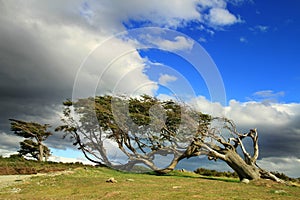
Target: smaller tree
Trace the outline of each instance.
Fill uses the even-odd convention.
[[[28,155],[33,158],[39,160],[39,158],[40,156],[38,143],[35,142],[29,139],[25,139],[24,141],[20,142],[20,147],[22,148],[18,151],[20,155],[24,156],[28,156]],[[47,162],[47,158],[51,155],[50,150],[47,146],[43,145],[43,156]]]
[[[25,138],[24,142],[20,142],[21,149],[18,151],[21,156],[29,155],[39,161],[43,161],[43,158],[47,159],[50,155],[50,151],[48,147],[43,144],[43,140],[44,142],[52,133],[46,130],[51,126],[49,124],[45,124],[43,125],[33,122],[27,122],[19,120],[13,119],[9,119],[11,122],[11,131],[13,131],[17,135]]]

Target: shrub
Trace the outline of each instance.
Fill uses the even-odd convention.
[[[279,178],[285,181],[289,181],[298,182],[299,180],[292,178],[289,177],[283,173],[281,173],[277,171],[275,172],[270,172]]]
[[[19,154],[12,154],[11,156],[10,154],[9,160],[14,161],[24,161],[25,160],[23,156]]]
[[[224,172],[219,172],[215,170],[212,170],[203,168],[199,168],[194,171],[194,172],[201,175],[206,176],[224,177],[229,177],[238,178],[238,176],[236,172],[228,172],[230,171]]]

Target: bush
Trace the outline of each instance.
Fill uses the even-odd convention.
[[[228,172],[230,171],[224,172],[219,172],[215,170],[212,170],[203,168],[199,168],[194,171],[194,172],[201,175],[206,176],[222,177],[229,177],[238,178],[238,176],[236,172]]]
[[[278,171],[274,172],[270,172],[279,178],[286,181],[291,181],[291,178],[284,174],[285,173],[276,172]]]
[[[18,154],[12,154],[11,156],[10,154],[9,160],[12,161],[25,161],[24,157],[22,155]]]
[[[283,173],[277,172],[278,171],[274,172],[270,172],[279,178],[285,181],[299,182],[300,180],[300,178],[293,178],[289,177]]]
[[[83,165],[83,164],[79,162],[75,163],[61,163],[48,161],[46,162],[40,162],[36,160],[29,160],[17,154],[15,154],[8,157],[0,157],[0,175],[19,174],[27,174],[44,173],[58,171],[67,170],[71,168],[84,167],[94,167],[92,166]]]

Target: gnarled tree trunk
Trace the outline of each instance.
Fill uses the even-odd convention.
[[[232,131],[231,135],[237,137],[230,138],[226,142],[224,138],[214,132],[208,134],[211,140],[212,138],[216,142],[208,142],[203,138],[195,138],[191,145],[190,149],[192,149],[197,152],[201,151],[207,155],[210,160],[215,160],[220,159],[227,163],[238,175],[241,180],[245,179],[254,180],[262,178],[269,179],[273,180],[277,182],[284,182],[271,173],[258,167],[256,163],[259,154],[258,141],[258,134],[256,129],[251,129],[248,133],[244,134],[240,134],[236,132],[234,127],[225,126],[228,130]],[[253,149],[254,151],[252,157],[247,151],[243,144],[242,140],[247,137],[251,137],[253,144]],[[240,147],[243,154],[243,158],[237,151],[237,147]],[[220,134],[219,130],[218,134]]]
[[[261,178],[260,177],[260,171],[256,166],[252,164],[248,164],[242,159],[238,153],[232,150],[228,150],[225,154],[225,158],[224,160],[238,175],[240,179],[240,180],[245,179],[253,180]]]
[[[175,155],[172,161],[169,165],[169,166],[163,169],[156,170],[157,173],[162,174],[166,174],[174,170],[177,165],[182,159],[186,158],[185,154],[184,154],[180,156],[177,156]]]

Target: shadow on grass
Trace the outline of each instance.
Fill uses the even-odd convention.
[[[239,179],[235,178],[221,177],[205,176],[201,175],[191,172],[183,172],[175,171],[165,174],[161,174],[153,171],[151,172],[144,173],[146,174],[156,176],[170,176],[175,177],[192,178],[198,178],[202,179],[218,181],[227,182],[239,183],[240,181]]]
[[[240,181],[241,180],[237,179],[222,177],[216,177],[204,176],[200,176],[200,178],[209,180],[213,180],[227,182],[240,183]]]

